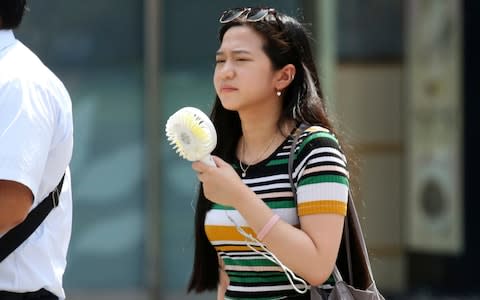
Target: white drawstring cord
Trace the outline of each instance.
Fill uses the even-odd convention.
[[[308,285],[303,279],[298,277],[287,267],[270,251],[258,240],[251,235],[244,231],[230,216],[227,212],[225,212],[227,216],[230,220],[235,226],[237,231],[243,236],[247,239],[246,244],[251,250],[263,256],[270,261],[280,266],[288,279],[290,283],[297,293],[304,294],[309,290]],[[251,243],[252,241],[260,246],[266,253],[260,251],[254,248]],[[305,288],[301,290],[297,288],[293,281],[294,280],[300,282]]]

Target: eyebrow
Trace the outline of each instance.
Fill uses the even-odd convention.
[[[234,54],[251,54],[251,52],[247,50],[232,50],[231,52]],[[216,52],[217,57],[219,55],[224,55],[225,53],[226,52],[220,50]]]

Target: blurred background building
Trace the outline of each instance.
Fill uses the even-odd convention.
[[[232,7],[266,5],[300,18],[311,29],[329,109],[346,142],[352,146],[356,204],[360,213],[377,283],[388,299],[480,299],[477,271],[480,266],[480,248],[477,236],[479,203],[475,187],[479,131],[477,115],[480,111],[474,61],[479,50],[475,28],[479,26],[480,8],[475,0],[279,0],[275,1],[195,0],[87,0],[79,1],[43,0],[29,2],[30,10],[16,36],[31,48],[60,76],[71,93],[74,109],[75,147],[72,165],[74,204],[74,224],[65,283],[68,299],[213,299],[215,294],[189,295],[185,293],[193,261],[193,203],[198,184],[189,163],[180,159],[165,141],[164,127],[167,117],[183,106],[194,106],[209,112],[214,98],[212,79],[219,16],[224,9]]]

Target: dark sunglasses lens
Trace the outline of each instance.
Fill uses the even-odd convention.
[[[249,12],[246,18],[247,21],[255,22],[260,20],[264,18],[269,12],[269,10],[268,9],[256,8],[252,8]]]
[[[223,12],[222,16],[220,18],[219,22],[222,23],[226,23],[230,22],[235,19],[239,17],[245,10],[243,9],[230,9],[232,10],[227,10]]]

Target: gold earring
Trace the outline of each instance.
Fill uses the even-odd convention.
[[[278,97],[279,96],[280,97],[282,93],[281,92],[279,89],[276,93]]]

